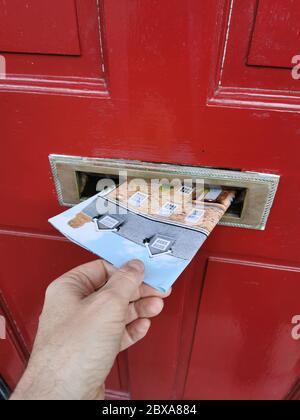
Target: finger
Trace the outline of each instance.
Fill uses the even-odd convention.
[[[162,299],[157,297],[147,297],[131,303],[128,308],[128,313],[126,321],[126,324],[129,324],[135,320],[139,318],[151,318],[157,316],[162,310],[164,306],[164,303]]]
[[[108,262],[103,260],[103,262],[105,266],[107,273],[108,278],[110,278],[118,269],[118,268]]]
[[[147,297],[151,297],[149,296],[156,297],[166,298],[171,295],[172,289],[170,289],[166,292],[161,292],[158,290],[144,283],[140,286],[140,287],[132,297],[132,301],[136,301],[142,298]]]
[[[170,296],[172,291],[172,287],[166,292],[162,292],[144,283],[142,283],[140,287],[137,290],[132,297],[132,301],[136,301],[142,298],[151,296],[156,297],[166,298]],[[108,263],[107,262],[107,267],[106,267],[108,275],[108,278],[112,276],[118,269],[114,266]]]
[[[115,271],[113,275],[110,278],[105,286],[105,290],[113,291],[118,295],[123,298],[130,303],[131,298],[136,292],[139,287],[142,283],[144,279],[144,265],[141,261],[137,260],[130,261],[121,268]]]
[[[108,272],[110,269],[109,264],[106,262],[101,260],[97,260],[92,262],[82,265],[72,270],[65,274],[61,277],[53,284],[56,289],[57,286],[60,290],[60,293],[65,295],[67,292],[71,296],[78,299],[82,299],[88,296],[93,293],[100,288],[107,282],[108,278]]]
[[[151,321],[149,319],[145,318],[146,319],[138,319],[134,321],[126,327],[121,343],[121,351],[122,351],[128,348],[145,337],[148,332],[151,325]]]

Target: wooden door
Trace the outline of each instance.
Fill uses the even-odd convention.
[[[265,231],[218,227],[178,282],[162,316],[155,320],[150,334],[143,342],[119,357],[107,383],[109,398],[285,399],[299,394],[300,362],[300,341],[292,337],[292,318],[300,313],[299,207],[299,136],[300,82],[296,68],[292,74],[292,58],[300,54],[298,28],[299,4],[294,0],[65,0],[0,1],[0,53],[6,62],[7,77],[0,80],[1,191],[2,197],[0,230],[1,242],[1,295],[14,326],[11,344],[0,341],[1,361],[1,376],[12,389],[16,384],[33,341],[46,287],[57,276],[69,268],[92,259],[91,255],[61,238],[47,223],[48,218],[63,210],[58,204],[48,162],[49,153],[94,157],[120,158],[266,172],[281,175],[282,181]]]

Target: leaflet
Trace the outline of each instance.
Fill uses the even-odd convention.
[[[129,188],[127,182],[112,188],[105,188],[94,196],[55,217],[48,221],[70,240],[118,267],[132,259],[141,259],[145,265],[145,283],[161,291],[167,291],[189,264],[229,207],[235,198],[235,191],[212,187],[206,187],[198,190],[192,185],[179,185],[177,189],[169,185],[161,185],[157,188],[156,193],[149,193],[151,187],[147,182],[143,187]]]

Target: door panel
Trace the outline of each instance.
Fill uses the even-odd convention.
[[[13,390],[16,386],[20,378],[23,373],[25,368],[25,364],[23,360],[22,360],[11,339],[9,335],[5,341],[1,342],[1,347],[0,354],[1,356],[0,361],[0,365],[1,377],[5,382],[8,386],[8,389]]]
[[[20,337],[17,329],[7,305],[0,290],[0,315],[5,321],[5,339],[0,339],[0,399],[3,397],[7,397],[7,390],[13,390],[17,384],[20,377],[24,371],[28,355],[25,349],[21,338]]]
[[[216,73],[213,74],[212,81],[211,103],[218,103],[230,106],[277,109],[282,110],[298,109],[299,103],[299,82],[293,79],[291,70],[293,66],[292,61],[293,57],[298,54],[298,19],[299,9],[295,0],[286,1],[250,0],[239,1],[229,0],[219,0],[219,18],[215,41],[215,52]]]
[[[14,25],[8,19],[5,24],[25,29],[26,41],[21,47],[18,32],[0,38],[0,52],[6,59],[8,77],[0,82],[0,134],[2,149],[0,170],[2,205],[0,209],[1,254],[3,258],[0,287],[29,350],[32,345],[45,290],[50,281],[66,270],[94,257],[59,237],[47,223],[48,218],[63,210],[58,204],[48,160],[49,153],[229,168],[279,174],[282,179],[266,230],[262,232],[233,228],[217,227],[188,269],[176,284],[171,298],[167,300],[164,314],[154,321],[150,336],[118,360],[108,384],[109,398],[149,398],[216,397],[283,398],[294,389],[300,376],[299,357],[295,354],[297,343],[288,339],[287,318],[299,311],[295,297],[300,294],[299,267],[300,198],[295,186],[299,184],[299,129],[300,83],[292,79],[287,57],[294,48],[287,27],[294,33],[296,26],[295,2],[242,0],[163,0],[126,0],[87,0],[61,3],[26,1],[33,12],[29,16],[23,7]],[[61,11],[69,30],[61,43],[50,36],[52,22],[61,23],[56,10]],[[34,39],[36,15],[48,16],[39,40]],[[215,317],[222,327],[220,335],[213,336],[210,327]],[[272,25],[269,50],[262,42],[269,30]],[[269,23],[265,19],[267,5],[273,13]],[[254,356],[251,372],[243,361],[251,361]],[[259,353],[253,342],[256,338],[259,345]],[[263,351],[271,357],[258,357]],[[263,320],[252,312],[265,315]],[[285,304],[279,306],[279,295]],[[257,284],[252,286],[253,276]]]
[[[105,82],[104,46],[101,41],[104,35],[102,25],[103,13],[100,3],[96,0],[67,0],[63,2],[57,0],[45,1],[34,0],[26,1],[12,0],[3,4],[0,9],[0,54],[6,58],[8,74],[6,80],[2,80],[0,84],[0,90],[26,91],[49,94],[82,95],[94,95],[99,96],[108,94]]]
[[[25,2],[21,2],[17,0],[11,0],[8,2],[4,2],[0,10],[0,50],[7,52],[14,53],[80,55],[80,46],[78,34],[76,4],[74,0],[66,0],[61,4],[60,0],[43,1],[43,3],[38,0],[32,0]]]
[[[221,260],[210,258],[199,312],[194,345],[185,394],[186,398],[221,399],[284,399],[299,376],[300,363],[299,358],[299,342],[292,339],[292,319],[299,309],[299,277],[300,267],[286,267],[270,265],[262,265],[245,261]]]
[[[265,66],[270,67],[287,68],[292,69],[291,57],[293,57],[298,49],[300,38],[299,30],[297,30],[300,17],[300,11],[298,2],[294,0],[259,0],[258,5],[257,12],[254,26],[254,30],[248,60],[248,64],[261,67]]]

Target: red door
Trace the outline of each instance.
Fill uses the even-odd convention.
[[[300,390],[300,344],[292,319],[300,313],[299,196],[299,136],[300,82],[296,68],[292,74],[292,57],[300,54],[298,24],[300,9],[296,0],[66,0],[22,1],[0,2],[0,54],[6,60],[7,77],[0,80],[1,162],[0,171],[2,202],[1,211],[1,309],[9,326],[9,340],[0,342],[0,376],[11,389],[16,385],[33,341],[46,287],[57,276],[69,268],[92,259],[91,255],[61,238],[46,222],[49,217],[60,212],[48,162],[49,153],[81,156],[116,158],[235,169],[279,174],[283,178],[265,231],[218,227],[178,282],[162,316],[154,321],[152,331],[144,341],[119,357],[107,384],[109,398],[285,399],[298,397]]]

